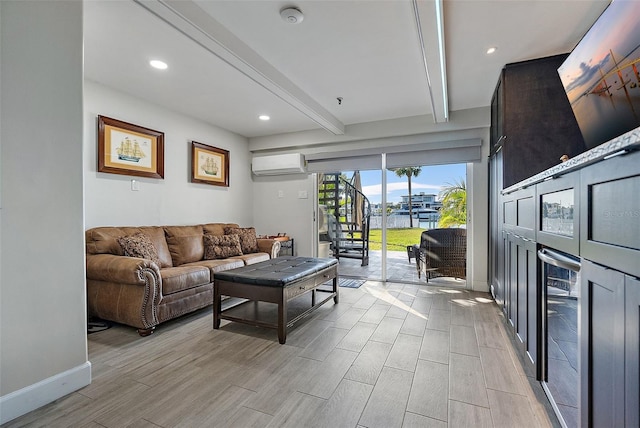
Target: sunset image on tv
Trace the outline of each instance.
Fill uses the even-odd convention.
[[[640,24],[640,1],[628,0],[614,0],[578,44],[558,71],[585,141],[588,148],[592,148],[640,126]]]

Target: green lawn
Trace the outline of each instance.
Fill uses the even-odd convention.
[[[418,228],[401,228],[397,229],[387,229],[387,251],[406,251],[406,245],[420,244],[420,236],[424,229]],[[382,233],[381,229],[370,229],[370,250],[382,250]]]

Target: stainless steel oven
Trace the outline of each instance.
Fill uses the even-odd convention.
[[[542,330],[541,345],[542,359],[541,376],[542,385],[563,427],[577,427],[579,422],[579,411],[578,322],[578,311],[580,300],[580,260],[571,255],[547,248],[543,248],[538,251],[538,257],[541,261],[542,277]]]

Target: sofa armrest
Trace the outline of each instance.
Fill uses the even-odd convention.
[[[86,258],[87,302],[89,314],[101,318],[133,326],[139,329],[152,329],[159,323],[157,315],[157,308],[162,296],[162,281],[159,268],[154,262],[145,259],[105,254],[88,254]]]
[[[275,258],[278,256],[281,246],[280,241],[273,239],[261,238],[257,238],[258,247],[259,251],[267,253],[270,255],[270,258]]]
[[[87,255],[86,262],[86,275],[88,280],[95,280],[144,286],[148,280],[145,275],[151,275],[156,282],[161,286],[161,277],[159,268],[155,263],[150,260],[145,259],[107,254],[97,254],[93,255]]]

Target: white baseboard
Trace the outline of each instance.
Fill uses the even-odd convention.
[[[90,384],[91,382],[91,363],[88,361],[81,365],[43,380],[34,384],[0,397],[0,424],[3,424],[47,404]]]

